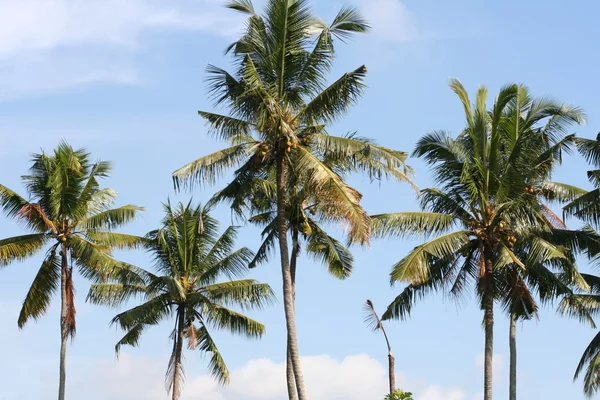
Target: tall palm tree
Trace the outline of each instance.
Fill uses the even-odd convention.
[[[559,151],[562,145],[548,146],[549,134],[558,135],[561,131],[551,124],[545,135],[511,126],[517,124],[536,125],[549,118],[578,121],[578,115],[568,106],[557,107],[554,102],[544,99],[533,101],[524,115],[511,119],[510,109],[519,99],[519,85],[509,85],[502,88],[490,111],[486,107],[487,90],[483,87],[478,90],[475,103],[471,104],[469,97],[460,82],[453,80],[450,86],[462,102],[466,118],[466,128],[454,139],[444,132],[434,132],[425,136],[418,142],[414,155],[424,158],[432,167],[436,182],[441,187],[422,190],[420,197],[422,212],[405,212],[373,216],[373,231],[380,236],[400,236],[414,234],[437,237],[418,246],[404,258],[394,265],[391,274],[392,281],[409,282],[408,287],[390,304],[382,319],[405,318],[411,311],[415,301],[429,292],[446,289],[453,295],[464,293],[471,283],[475,285],[484,315],[485,339],[484,400],[492,400],[492,374],[494,303],[501,295],[498,275],[515,265],[525,269],[532,263],[557,258],[567,261],[570,256],[550,239],[552,231],[544,215],[545,211],[524,176],[526,169],[537,169],[536,176],[546,176],[543,172],[552,166],[539,161],[540,151]],[[521,241],[527,241],[529,259],[520,259],[515,247]],[[579,278],[570,266],[564,273],[571,272],[573,281]]]
[[[210,333],[211,327],[223,329],[252,338],[260,338],[266,329],[262,324],[236,311],[229,309],[228,305],[236,305],[244,308],[261,308],[273,301],[273,294],[269,286],[250,279],[242,279],[219,281],[221,277],[229,279],[238,278],[246,273],[248,263],[254,255],[248,248],[233,249],[238,228],[230,226],[222,235],[218,235],[218,222],[210,217],[206,208],[180,204],[174,208],[168,203],[163,206],[166,214],[160,229],[147,233],[145,246],[154,257],[157,274],[133,266],[115,277],[115,282],[92,285],[88,298],[94,304],[119,305],[133,297],[142,296],[144,303],[119,314],[111,322],[128,332],[116,345],[117,354],[122,345],[137,345],[144,330],[170,317],[176,320],[172,334],[173,348],[166,374],[167,389],[175,400],[180,398],[184,377],[182,358],[184,340],[190,350],[198,350],[210,354],[210,373],[222,384],[229,383],[229,372],[219,350]]]
[[[402,394],[402,391],[396,390],[395,383],[395,359],[392,353],[390,342],[382,321],[377,313],[371,300],[367,300],[364,307],[364,312],[365,316],[364,319],[367,326],[375,331],[381,330],[385,339],[388,351],[388,362],[389,392],[389,398],[392,399],[396,393]]]
[[[578,246],[586,252],[592,263],[597,264],[600,259],[600,236],[596,230],[600,223],[600,169],[595,169],[587,172],[588,178],[595,188],[575,199],[563,208],[565,217],[575,217],[586,224],[581,230],[585,237],[577,242]],[[590,316],[597,316],[600,309],[600,277],[588,274],[583,274],[591,289],[589,293],[579,293],[565,298],[562,304],[562,311],[569,315],[579,316],[584,322],[590,322]],[[595,395],[600,387],[600,332],[591,341],[582,356],[575,372],[574,379],[578,378],[585,369],[584,382],[584,392],[589,397]],[[581,155],[596,168],[600,168],[600,134],[594,139],[576,138],[576,145]],[[590,325],[595,326],[592,320]]]
[[[34,154],[30,174],[22,177],[29,200],[4,186],[0,185],[0,205],[8,216],[24,223],[31,233],[26,235],[0,240],[0,266],[28,259],[43,249],[47,248],[43,262],[26,296],[18,318],[18,327],[22,329],[29,319],[37,319],[45,314],[54,294],[60,289],[61,307],[60,327],[61,331],[59,390],[58,400],[65,398],[67,340],[74,337],[76,328],[73,275],[75,266],[84,277],[96,280],[104,279],[116,270],[118,264],[111,256],[111,249],[135,247],[140,240],[136,237],[111,231],[134,219],[142,208],[131,204],[112,209],[117,193],[110,189],[101,189],[98,179],[108,177],[111,167],[108,162],[100,161],[92,164],[89,154],[83,149],[75,150],[65,142],[61,142],[52,154]]]
[[[553,212],[547,203],[560,204],[570,201],[581,195],[585,191],[571,185],[550,181],[556,165],[562,163],[562,152],[569,151],[575,135],[565,135],[572,123],[582,124],[585,120],[585,115],[579,109],[559,104],[550,99],[535,99],[531,97],[527,87],[520,85],[516,97],[509,104],[504,116],[505,121],[503,129],[509,130],[514,137],[524,136],[541,137],[540,149],[528,159],[523,157],[523,161],[544,167],[534,168],[525,164],[517,165],[515,161],[513,167],[521,171],[518,177],[527,185],[524,190],[537,196],[543,217],[552,229],[566,232],[567,228],[562,219]],[[568,282],[560,275],[553,272],[553,264],[563,263],[562,268],[569,269],[568,279],[579,274],[574,267],[575,260],[568,249],[557,257],[542,255],[538,257],[530,257],[528,253],[531,249],[527,241],[531,238],[526,237],[514,246],[520,260],[529,260],[526,269],[515,263],[511,264],[504,273],[505,294],[502,300],[509,315],[509,345],[510,353],[509,400],[516,400],[517,378],[517,370],[516,325],[518,320],[527,320],[537,316],[538,306],[534,297],[536,291],[541,302],[549,302],[559,297],[572,293]],[[532,109],[542,117],[536,124],[528,123]],[[560,246],[566,244],[560,240],[554,244]],[[552,240],[549,236],[545,240]]]
[[[294,310],[286,211],[290,199],[286,186],[288,174],[303,171],[310,186],[323,192],[323,206],[331,220],[345,220],[351,241],[367,243],[370,231],[368,214],[360,206],[361,194],[349,186],[322,160],[326,156],[352,159],[357,167],[376,177],[385,168],[393,171],[393,175],[402,176],[406,153],[390,150],[353,136],[338,137],[327,135],[326,127],[329,123],[340,118],[359,98],[363,91],[366,68],[362,66],[346,74],[327,87],[326,76],[334,58],[333,38],[345,39],[358,32],[364,32],[369,28],[356,10],[346,7],[341,10],[330,25],[323,24],[309,9],[307,0],[269,0],[264,16],[257,14],[249,0],[238,0],[230,3],[229,7],[249,15],[245,34],[228,49],[235,59],[237,70],[234,75],[214,66],[208,66],[210,89],[216,104],[229,107],[231,116],[200,112],[201,116],[207,120],[212,134],[230,143],[230,147],[191,162],[173,173],[176,186],[201,182],[213,183],[227,169],[238,165],[234,179],[240,187],[247,185],[249,180],[267,175],[271,169],[275,171],[277,207],[277,236],[282,273],[284,305],[289,348],[299,400],[307,398],[300,362]]]
[[[348,248],[328,233],[323,225],[327,223],[326,210],[321,210],[321,203],[318,189],[310,188],[306,183],[304,174],[297,172],[288,176],[287,188],[289,199],[286,209],[286,218],[288,222],[288,228],[292,241],[290,261],[291,286],[293,302],[295,302],[297,260],[303,249],[311,256],[327,266],[330,273],[338,279],[344,279],[351,275],[353,267],[353,257]],[[278,235],[277,226],[277,206],[276,187],[273,170],[266,179],[255,178],[243,187],[238,187],[236,180],[216,194],[211,201],[228,201],[235,215],[240,216],[250,213],[249,222],[262,228],[263,241],[249,267],[253,268],[259,264],[267,261],[271,252],[275,247]],[[289,399],[297,399],[297,392],[291,358],[288,346],[286,369]],[[331,167],[332,162],[328,160]]]

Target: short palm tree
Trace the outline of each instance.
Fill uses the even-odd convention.
[[[0,205],[8,216],[24,223],[31,233],[26,235],[0,240],[0,265],[26,260],[46,247],[44,260],[26,296],[18,318],[18,325],[21,329],[30,318],[36,319],[45,314],[55,293],[60,290],[61,306],[61,340],[59,386],[59,400],[65,397],[67,338],[74,337],[76,329],[73,269],[77,268],[84,277],[98,280],[107,278],[119,265],[111,256],[111,249],[134,247],[140,240],[136,237],[111,231],[134,219],[142,208],[133,205],[111,208],[117,193],[110,189],[101,189],[98,180],[108,176],[111,168],[109,163],[101,161],[92,164],[89,154],[83,149],[75,150],[64,141],[58,145],[53,154],[34,154],[30,174],[22,177],[28,196],[24,197],[0,184]]]
[[[390,342],[382,321],[375,309],[375,308],[371,300],[367,300],[364,307],[364,319],[367,326],[375,331],[381,330],[382,333],[385,339],[388,351],[388,364],[389,398],[394,400],[394,396],[398,396],[403,393],[400,389],[396,389],[395,384],[395,359],[392,353]]]
[[[436,237],[418,246],[394,266],[391,275],[392,281],[408,282],[409,286],[398,296],[383,315],[383,319],[404,318],[409,314],[415,301],[429,292],[444,289],[455,295],[464,293],[471,283],[475,285],[484,315],[485,337],[484,400],[492,400],[492,374],[494,303],[501,295],[497,275],[516,265],[524,269],[534,261],[569,258],[562,248],[548,239],[552,231],[544,214],[546,210],[532,191],[525,172],[529,169],[537,169],[535,176],[542,177],[552,165],[537,162],[541,151],[559,151],[563,144],[549,145],[553,136],[561,133],[552,123],[543,135],[531,129],[526,130],[513,125],[524,124],[532,127],[548,118],[578,121],[577,116],[570,107],[556,107],[554,103],[544,99],[531,103],[525,115],[509,112],[519,100],[519,85],[509,85],[502,88],[489,112],[486,107],[487,89],[480,87],[473,105],[461,84],[454,79],[450,85],[461,101],[465,111],[467,126],[455,140],[444,132],[435,132],[427,135],[418,142],[414,155],[422,157],[432,166],[435,178],[440,187],[422,190],[420,198],[422,212],[405,212],[373,216],[373,231],[381,236],[416,234]],[[528,248],[527,259],[520,259],[515,247],[521,241],[526,241]]]
[[[303,170],[309,186],[324,193],[323,202],[329,219],[345,221],[350,239],[363,244],[369,240],[369,217],[360,205],[361,194],[342,181],[341,177],[324,162],[325,157],[352,159],[357,167],[376,177],[384,167],[396,176],[403,176],[406,153],[390,150],[353,136],[337,137],[327,134],[326,128],[329,123],[338,119],[358,100],[363,91],[366,68],[362,66],[346,74],[327,87],[326,77],[334,58],[334,38],[345,39],[355,33],[365,32],[369,27],[355,9],[344,7],[330,25],[323,24],[309,9],[307,0],[269,0],[264,16],[259,15],[249,0],[238,0],[230,2],[229,7],[249,15],[245,34],[228,49],[234,57],[237,70],[233,75],[220,68],[208,66],[210,89],[217,105],[228,106],[231,116],[199,112],[207,120],[212,134],[230,143],[230,147],[196,160],[174,172],[175,185],[205,182],[213,183],[220,174],[232,167],[238,166],[234,179],[239,187],[244,187],[255,178],[262,178],[275,170],[277,208],[276,225],[282,273],[284,305],[289,348],[299,400],[307,399],[298,350],[288,242],[288,222],[286,214],[290,197],[287,188],[288,174]]]
[[[229,383],[229,372],[218,348],[211,335],[210,328],[223,329],[252,338],[260,338],[266,329],[262,324],[227,307],[234,304],[242,308],[260,308],[272,302],[273,294],[269,286],[250,279],[242,279],[219,281],[219,278],[235,279],[244,275],[254,254],[247,248],[234,249],[237,227],[229,227],[222,235],[218,235],[218,222],[208,214],[208,208],[180,204],[174,208],[169,203],[164,205],[166,215],[160,229],[147,233],[145,245],[154,257],[157,274],[131,266],[114,277],[115,282],[92,285],[88,297],[92,303],[116,306],[136,296],[143,298],[143,303],[117,315],[112,322],[128,332],[116,345],[117,354],[122,345],[137,345],[144,330],[169,318],[173,318],[175,323],[172,335],[173,347],[166,374],[167,389],[175,400],[180,399],[184,375],[182,363],[183,344],[186,340],[189,350],[199,350],[210,355],[210,374],[223,384]]]

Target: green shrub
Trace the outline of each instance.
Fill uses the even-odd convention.
[[[394,394],[389,394],[385,396],[384,400],[414,400],[411,392],[404,392],[404,391],[400,389],[396,389],[393,393]]]

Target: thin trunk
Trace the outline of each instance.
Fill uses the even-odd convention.
[[[172,396],[172,400],[178,400],[181,394],[182,386],[182,353],[184,338],[184,311],[181,306],[178,313],[177,333],[174,356],[174,372],[173,381]]]
[[[509,400],[516,400],[517,396],[517,360],[516,337],[516,333],[517,319],[515,315],[511,313],[510,324],[509,342],[510,354],[510,373],[509,396]]]
[[[389,365],[389,384],[390,396],[392,396],[395,390],[395,361],[394,357],[390,351],[388,355]]]
[[[485,351],[484,374],[484,400],[492,400],[492,393],[493,381],[492,377],[493,369],[493,334],[494,318],[493,314],[494,298],[493,266],[491,260],[486,259],[485,278],[484,299],[485,305],[485,313],[484,317],[485,323]]]
[[[290,264],[290,271],[292,282],[292,289],[293,307],[295,311],[295,298],[296,288],[295,284],[296,280],[296,271],[297,259],[299,252],[298,236],[298,231],[293,230],[292,235],[292,248]],[[287,357],[286,370],[288,390],[288,396],[289,400],[297,400],[297,392],[294,375],[294,370],[292,364],[289,341],[287,344]]]
[[[281,158],[278,162],[277,167],[277,224],[282,273],[284,307],[286,322],[288,347],[296,385],[298,393],[298,400],[307,400],[307,398],[300,361],[295,322],[295,312],[294,307],[292,278],[290,266],[287,238],[287,224],[285,212],[287,200],[285,183],[286,171],[287,168],[285,159]],[[289,381],[287,386],[290,387]]]
[[[68,306],[68,292],[67,294],[68,279],[70,274],[68,262],[66,245],[63,243],[61,247],[61,319],[60,323],[61,335],[60,361],[59,380],[59,387],[58,400],[65,400],[66,370],[66,360],[67,340],[69,335],[68,320],[69,313]]]

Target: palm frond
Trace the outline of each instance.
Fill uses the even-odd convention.
[[[15,192],[6,187],[7,186],[0,185],[0,206],[5,212],[7,216],[11,218],[17,216],[24,206],[30,203],[26,200]]]
[[[226,7],[246,14],[255,15],[256,13],[253,6],[252,2],[249,0],[233,0],[226,4]]]
[[[205,326],[203,326],[197,330],[196,336],[198,337],[199,344],[198,348],[199,350],[210,354],[209,367],[210,375],[223,385],[229,383],[229,372],[223,358],[214,341]]]
[[[416,247],[404,258],[393,266],[390,276],[392,281],[410,282],[416,285],[426,282],[431,279],[431,272],[430,267],[432,258],[442,260],[454,257],[462,248],[470,243],[468,235],[463,230],[442,235]]]
[[[243,335],[249,338],[261,338],[265,331],[265,326],[262,324],[242,314],[216,304],[210,303],[204,303],[204,309],[202,314],[208,323],[219,329],[223,329],[234,334]]]
[[[130,330],[137,325],[155,325],[164,318],[172,314],[172,307],[174,303],[169,298],[169,296],[163,294],[155,297],[138,306],[137,306],[118,314],[112,319],[111,324],[117,324],[121,329]]]
[[[382,322],[377,313],[371,300],[367,300],[363,308],[364,321],[368,328],[374,330],[374,331],[379,330],[383,328]]]
[[[176,187],[178,188],[183,184],[192,185],[195,183],[200,183],[207,182],[211,184],[228,169],[240,163],[248,157],[250,149],[253,143],[242,143],[216,152],[200,158],[192,162],[177,170],[173,174],[173,179]]]
[[[117,208],[104,211],[88,217],[82,220],[78,224],[78,228],[85,231],[110,230],[123,226],[123,225],[132,221],[137,217],[140,211],[144,211],[143,207],[130,204]]]
[[[575,372],[574,379],[577,379],[586,366],[587,365],[586,373],[584,379],[584,391],[586,395],[591,396],[597,392],[598,388],[600,388],[600,382],[598,378],[600,371],[600,333],[598,333],[592,340],[584,352],[582,356]]]
[[[223,115],[216,114],[208,112],[200,111],[197,113],[205,119],[206,119],[210,127],[209,134],[213,135],[222,140],[233,142],[237,140],[252,141],[252,138],[248,135],[253,125],[246,121]]]
[[[113,232],[105,232],[89,231],[86,235],[90,241],[101,246],[105,246],[111,249],[116,249],[121,250],[142,248],[147,245],[147,239],[139,236],[132,235]]]
[[[132,298],[138,296],[143,296],[147,294],[147,289],[144,285],[122,284],[114,284],[93,284],[90,288],[86,300],[95,305],[102,305],[117,308]]]
[[[347,73],[316,96],[308,103],[298,115],[301,120],[311,124],[324,121],[328,122],[337,120],[341,116],[353,105],[357,102],[365,88],[364,81],[367,71],[366,66],[362,66],[351,72]]]
[[[309,182],[319,193],[321,208],[325,217],[333,221],[343,221],[349,225],[348,234],[350,241],[361,243],[368,243],[370,226],[368,215],[360,205],[361,194],[349,186],[336,174],[326,165],[310,152],[301,146],[299,146],[300,155],[296,165],[299,170],[304,171]]]
[[[414,235],[426,237],[441,234],[452,228],[454,224],[454,216],[450,214],[435,213],[429,212],[401,212],[395,213],[375,215],[371,216],[372,230],[373,237],[404,237]]]
[[[274,303],[275,299],[275,295],[269,285],[260,283],[254,280],[249,279],[247,280],[229,281],[210,285],[203,287],[201,292],[211,301],[224,306],[236,305],[244,309],[261,309]],[[193,298],[189,300],[193,302]]]
[[[308,238],[307,245],[307,253],[318,260],[323,264],[328,266],[329,273],[339,279],[345,279],[351,275],[353,268],[354,259],[350,251],[340,242],[326,233],[315,224],[313,224],[312,233]]]
[[[127,345],[134,347],[138,345],[139,341],[144,330],[146,325],[142,323],[138,323],[131,326],[128,330],[126,334],[119,340],[115,346],[115,352],[118,358],[122,346]]]
[[[61,272],[61,259],[51,250],[47,255],[34,279],[30,288],[24,300],[18,319],[18,327],[22,329],[30,318],[36,320],[40,317],[45,314],[53,296],[57,291],[60,286]]]
[[[16,261],[22,261],[27,259],[41,250],[41,248],[48,242],[49,237],[44,234],[32,234],[20,236],[0,240],[0,267],[5,266]]]
[[[365,33],[369,31],[370,27],[368,23],[361,14],[358,9],[348,6],[344,6],[337,14],[329,28],[330,32],[335,36],[342,40],[349,39],[354,33]]]

